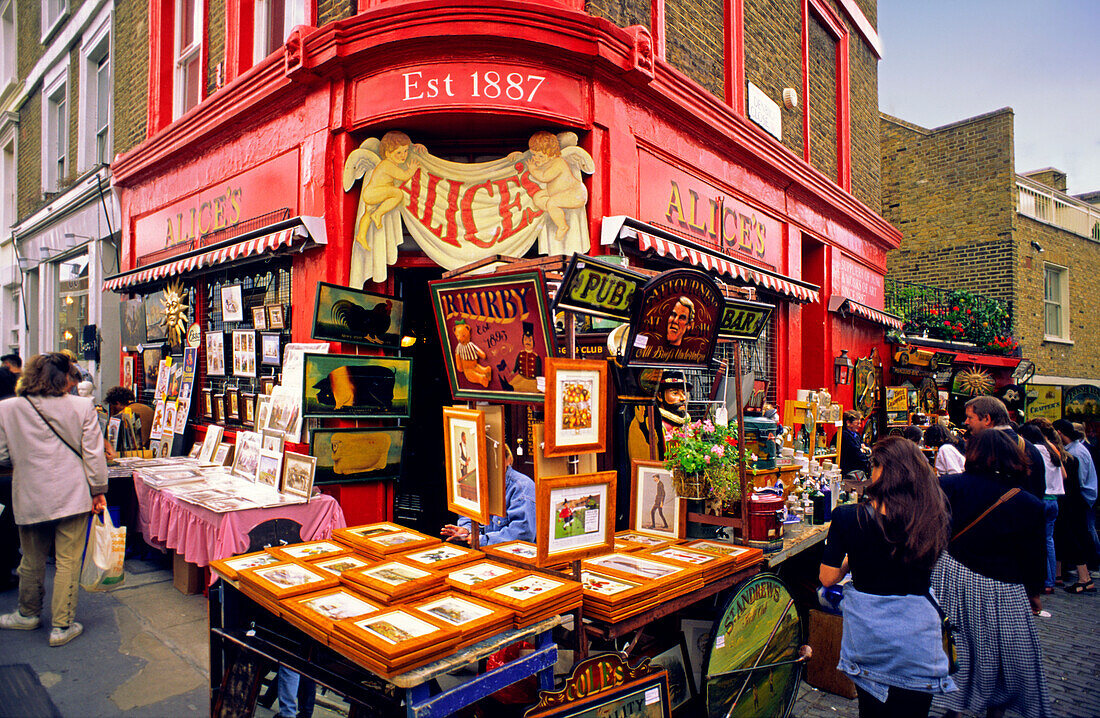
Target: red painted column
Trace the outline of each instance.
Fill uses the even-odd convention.
[[[149,0],[149,22],[150,44],[148,87],[147,137],[151,137],[170,123],[172,119],[173,84],[174,4],[173,0]]]
[[[744,116],[746,112],[746,89],[744,69],[744,19],[743,0],[726,0],[724,12],[724,29],[725,55],[724,78],[726,103],[738,114]]]

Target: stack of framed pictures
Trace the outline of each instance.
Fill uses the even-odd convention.
[[[583,595],[583,617],[614,623],[650,609],[662,602],[666,598],[649,583],[641,579],[628,579],[606,572],[582,568],[581,574]]]
[[[472,645],[511,628],[514,622],[513,611],[498,604],[450,591],[408,605],[409,608],[449,625],[460,632],[458,647]]]
[[[507,607],[515,611],[514,624],[516,628],[522,628],[546,619],[581,607],[583,600],[581,584],[577,582],[556,578],[533,572],[523,572],[519,577],[491,587],[480,586],[472,590],[472,595]]]
[[[336,621],[359,618],[383,610],[383,606],[370,600],[347,585],[286,599],[280,602],[282,609],[281,614],[312,635],[323,643],[327,642],[327,638],[333,631],[333,625]]]
[[[662,548],[648,550],[634,554],[638,556],[654,557],[666,562],[687,566],[696,566],[702,570],[704,582],[708,583],[729,575],[737,570],[737,563],[732,557],[709,551],[700,550],[682,546],[670,546]]]
[[[420,567],[438,571],[447,571],[483,558],[485,554],[481,552],[447,543],[443,543],[439,545],[398,554],[398,558]]]
[[[615,552],[604,556],[595,557],[582,561],[582,571],[586,569],[610,577],[648,586],[665,601],[680,595],[702,588],[704,584],[702,570],[697,567],[680,565],[650,556],[642,556],[636,553]]]
[[[442,540],[408,529],[404,529],[394,532],[380,533],[364,537],[355,533],[340,533],[340,541],[349,544],[368,558],[378,561],[397,554],[440,545]]]
[[[399,602],[421,598],[440,592],[444,583],[445,573],[420,568],[399,560],[391,560],[368,567],[346,571],[340,575],[340,580],[365,593],[370,597],[389,605]]]
[[[324,558],[329,558],[350,553],[348,548],[334,542],[321,540],[282,546],[271,546],[266,550],[283,560],[292,560],[309,561]]]
[[[533,566],[536,565],[537,553],[537,548],[534,544],[524,541],[513,541],[499,544],[483,546],[480,548],[486,555]]]
[[[341,580],[331,573],[319,570],[305,563],[294,561],[283,561],[277,563],[245,569],[238,572],[238,579],[242,590],[245,594],[270,608],[277,610],[277,602],[284,598],[317,591],[338,586]]]
[[[643,550],[661,548],[676,544],[674,540],[637,531],[623,531],[615,534],[615,550],[631,552]]]
[[[211,561],[210,565],[212,569],[225,578],[231,581],[237,580],[240,571],[245,569],[269,565],[284,560],[264,550],[243,554],[228,558]]]
[[[717,553],[732,558],[735,562],[735,570],[750,566],[763,560],[763,553],[761,549],[735,545],[719,541],[702,539],[686,542],[683,547],[709,552]]]
[[[378,675],[388,678],[447,656],[454,652],[461,635],[460,631],[423,613],[403,607],[395,607],[360,618],[337,621],[329,641],[330,645]]]
[[[369,567],[371,563],[363,558],[354,554],[350,553],[333,557],[324,557],[308,561],[309,564],[337,576],[341,576],[346,571],[357,569],[361,569]]]
[[[453,570],[447,574],[445,581],[448,586],[465,593],[471,593],[477,589],[496,586],[519,577],[523,572],[522,570],[491,561],[481,561]]]

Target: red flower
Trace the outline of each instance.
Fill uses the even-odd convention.
[[[971,309],[967,309],[966,312],[968,315],[973,313],[972,312]]]
[[[951,309],[956,312],[960,311],[960,308],[957,306],[955,306]]]
[[[951,325],[950,321],[944,321],[944,326],[950,327]]]
[[[725,440],[728,445],[732,447],[737,447],[737,440],[736,438],[727,436]]]

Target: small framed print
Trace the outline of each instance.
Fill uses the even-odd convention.
[[[426,535],[410,529],[406,529],[398,532],[381,534],[365,538],[361,545],[364,552],[373,556],[385,556],[414,550],[431,546],[438,546],[442,545],[439,538]]]
[[[446,543],[428,548],[411,551],[407,553],[400,554],[400,558],[414,565],[441,571],[446,571],[482,558],[482,552]]]
[[[257,396],[255,410],[255,417],[254,428],[261,431],[266,425],[268,421],[271,409],[271,396],[265,394]]]
[[[242,423],[248,426],[254,426],[255,422],[255,401],[256,395],[251,392],[240,392],[240,409],[242,414],[241,419]]]
[[[224,398],[225,407],[224,408],[226,421],[240,421],[240,401],[239,390],[236,388],[226,388]]]
[[[284,452],[284,466],[280,489],[282,493],[293,495],[308,499],[312,493],[314,476],[317,458],[292,452]]]
[[[270,451],[261,449],[257,458],[256,475],[256,482],[262,484],[266,485],[277,491],[280,487],[281,476],[283,465],[283,455],[281,451]]]
[[[444,574],[426,569],[418,568],[400,560],[391,560],[373,566],[347,571],[341,575],[341,580],[360,587],[370,595],[384,601],[400,600],[405,597],[422,593],[443,584]]]
[[[307,564],[291,561],[285,561],[264,566],[245,569],[238,572],[240,580],[253,586],[262,593],[276,600],[296,595],[338,586],[340,581],[338,577],[328,572],[321,571]]]
[[[223,424],[226,420],[225,405],[225,394],[221,393],[212,395],[212,418],[215,423]]]
[[[421,613],[415,613],[407,608],[398,607],[375,613],[364,618],[339,621],[334,624],[335,634],[343,636],[352,643],[364,645],[370,652],[386,659],[397,659],[422,653],[427,649],[436,649],[442,654],[452,647],[460,635],[459,631]]]
[[[494,556],[517,562],[534,565],[538,557],[538,553],[536,545],[526,541],[516,541],[484,546],[480,548],[487,556]]]
[[[224,285],[221,289],[221,298],[222,322],[241,322],[244,318],[244,312],[242,298],[242,291],[240,283],[232,285]]]
[[[332,533],[333,539],[341,543],[362,550],[364,546],[364,542],[371,537],[383,534],[403,531],[407,529],[397,524],[388,522],[378,523],[334,529]]]
[[[245,569],[258,567],[277,563],[284,560],[266,551],[258,551],[224,559],[212,560],[210,566],[216,571],[231,580],[236,580],[240,571]]]
[[[345,547],[332,541],[321,540],[295,544],[269,547],[268,551],[284,560],[290,560],[311,561],[323,558],[330,558],[347,554],[349,550]]]
[[[527,571],[514,580],[493,587],[474,590],[474,596],[482,596],[496,603],[515,609],[521,613],[529,613],[534,605],[553,602],[557,599],[566,597],[575,591],[577,584],[552,578],[539,573]]]
[[[329,572],[337,576],[341,575],[346,571],[365,568],[369,566],[369,562],[359,557],[352,554],[347,554],[342,556],[317,559],[309,561],[310,565]]]
[[[206,341],[206,362],[207,374],[213,376],[223,376],[226,374],[225,349],[225,335],[223,331],[211,331],[206,333],[205,337]]]
[[[498,627],[495,632],[499,632],[501,624],[511,627],[513,612],[497,605],[452,591],[431,597],[421,601],[411,603],[408,607],[413,610],[427,615],[460,631],[464,643],[470,638],[481,635]]]
[[[198,455],[199,460],[204,463],[208,463],[212,461],[218,446],[220,445],[224,432],[223,427],[215,424],[207,425],[206,432],[202,446]]]
[[[212,463],[223,466],[230,466],[233,460],[234,450],[233,445],[223,441],[216,449],[212,459]]]
[[[261,393],[264,395],[270,396],[272,393],[276,384],[275,377],[268,376],[266,377],[262,377],[260,381]]]
[[[447,510],[487,525],[491,518],[488,499],[488,460],[486,449],[485,417],[481,411],[449,407],[443,407],[447,501]]]
[[[256,337],[257,333],[253,330],[233,330],[233,376],[257,377],[256,353]]]
[[[122,358],[122,386],[134,392],[135,378],[135,358],[133,354],[125,354]]]
[[[267,315],[267,328],[273,330],[282,330],[286,328],[284,309],[283,304],[275,304],[273,305],[266,305]]]
[[[269,429],[265,429],[261,431],[262,437],[261,448],[265,450],[281,453],[284,449],[285,435],[281,432]]]
[[[192,447],[187,456],[192,459],[197,459],[200,451],[202,447],[201,443],[195,442]]]
[[[614,540],[616,471],[607,471],[590,474],[543,478],[536,487],[538,565],[554,564],[613,551]]]
[[[260,335],[261,337],[261,364],[278,366],[281,365],[281,335],[273,333],[264,333]]]
[[[679,498],[673,489],[671,472],[664,468],[664,462],[632,460],[631,485],[630,528],[635,531],[645,532],[674,540],[683,538],[686,534],[686,510],[684,510],[684,500]]]
[[[257,432],[239,431],[237,435],[234,458],[231,473],[255,482],[260,449],[261,437]]]
[[[377,612],[383,608],[380,604],[370,601],[364,596],[346,587],[342,586],[337,588],[317,592],[284,600],[281,605],[296,616],[315,626],[326,634],[332,632],[334,622],[346,619],[359,618]]]
[[[202,418],[213,419],[212,389],[208,388],[201,389],[200,405]]]
[[[498,585],[519,577],[523,570],[491,561],[482,561],[452,570],[447,574],[445,581],[448,586],[467,593],[479,587],[484,588]]]
[[[608,375],[606,362],[601,361],[548,358],[546,363],[547,371],[545,403],[546,428],[544,454],[549,457],[589,453],[606,452]]]
[[[662,536],[653,535],[643,532],[626,531],[615,534],[616,546],[616,551],[621,544],[625,544],[628,551],[662,548],[675,543],[675,540]]]
[[[253,328],[260,331],[268,329],[266,308],[262,305],[253,307],[251,309]]]
[[[121,427],[121,418],[116,416],[109,419],[107,430],[107,441],[111,448],[117,450],[118,438]]]

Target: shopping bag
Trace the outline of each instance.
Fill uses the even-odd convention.
[[[107,591],[121,586],[124,581],[124,562],[126,535],[126,527],[114,527],[109,511],[105,509],[97,516],[92,516],[90,532],[84,556],[81,574],[81,586],[88,591]]]

